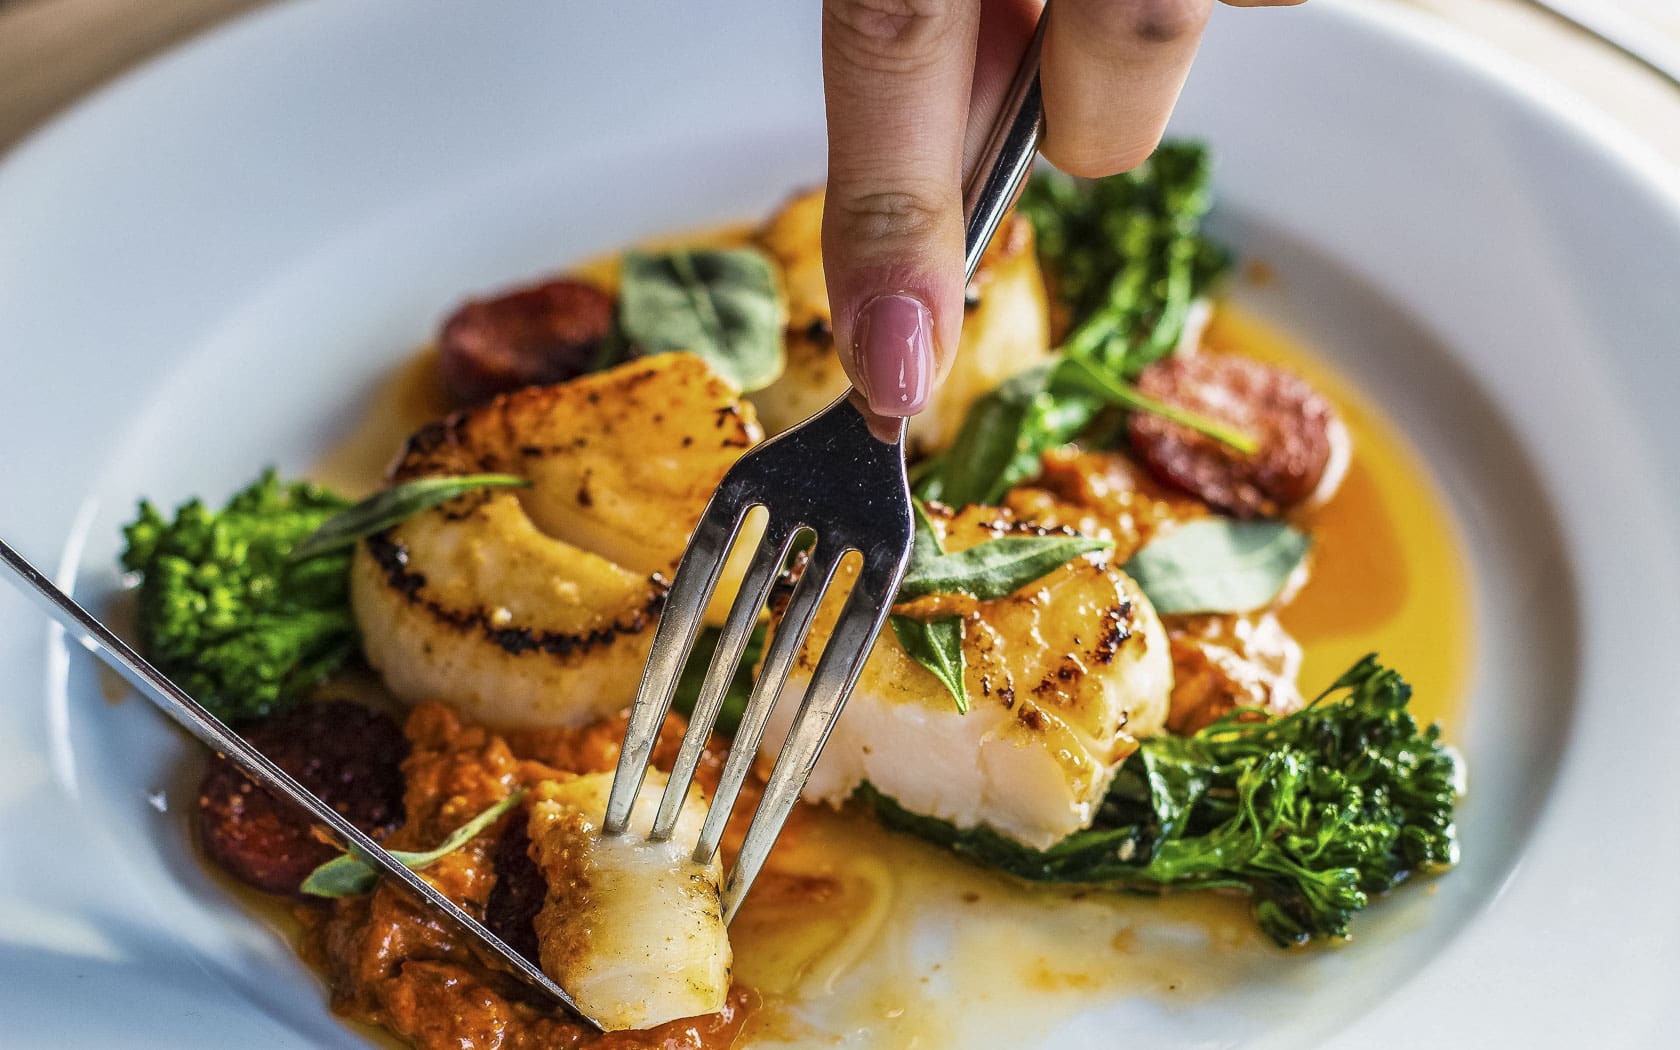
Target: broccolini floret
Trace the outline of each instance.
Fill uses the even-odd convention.
[[[291,549],[350,503],[324,489],[305,483],[282,483],[271,469],[215,512],[196,499],[180,506],[171,522],[148,502],[141,502],[136,520],[125,527],[124,569],[139,575],[138,622],[140,647],[149,659],[193,697],[225,721],[261,717],[290,705],[357,651],[357,635],[349,603],[347,550],[291,562]]]
[[[1225,888],[1248,893],[1258,925],[1280,945],[1296,945],[1314,938],[1347,938],[1351,916],[1368,905],[1371,895],[1390,889],[1414,873],[1448,868],[1458,860],[1453,813],[1461,791],[1460,760],[1439,738],[1438,727],[1420,728],[1407,708],[1411,686],[1367,655],[1307,709],[1271,720],[1240,710],[1191,736],[1149,737],[1120,770],[1092,826],[1044,850],[1034,850],[986,828],[964,829],[908,811],[867,786],[862,793],[886,825],[932,840],[976,861],[1034,881],[1094,884],[1126,889]]]

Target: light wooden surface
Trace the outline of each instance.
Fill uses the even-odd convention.
[[[0,0],[0,149],[4,149],[100,84],[178,41],[267,0]],[[1521,0],[1363,0],[1369,3],[1404,4],[1424,11],[1545,74],[1597,107],[1607,118],[1623,124],[1680,167],[1680,89]],[[1633,20],[1673,47],[1680,48],[1680,0],[1590,0],[1622,17]]]

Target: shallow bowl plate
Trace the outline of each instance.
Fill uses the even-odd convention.
[[[1459,734],[1475,775],[1463,816],[1465,863],[1452,877],[1384,903],[1348,949],[1280,958],[1273,974],[1190,1005],[1136,997],[1123,988],[1066,1012],[955,1026],[953,1045],[1137,1046],[1670,1046],[1680,968],[1680,850],[1677,675],[1680,598],[1674,524],[1679,505],[1680,190],[1656,162],[1560,96],[1391,6],[1322,0],[1298,11],[1218,12],[1173,130],[1211,139],[1219,161],[1220,231],[1277,278],[1239,292],[1247,305],[1319,347],[1403,425],[1445,490],[1470,554],[1479,641],[1469,716]],[[297,0],[251,15],[148,66],[82,105],[0,164],[0,532],[97,605],[115,589],[116,529],[142,493],[162,503],[230,491],[266,462],[296,473],[343,433],[360,401],[464,294],[492,289],[647,234],[756,215],[823,170],[815,4],[415,4]],[[185,743],[144,703],[106,701],[91,665],[0,587],[0,1043],[10,1046],[358,1045],[288,948],[232,904],[193,860],[183,829]]]

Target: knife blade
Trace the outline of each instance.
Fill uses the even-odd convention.
[[[120,675],[163,712],[206,745],[229,760],[259,784],[292,801],[333,832],[352,851],[431,906],[453,919],[493,957],[535,988],[592,1026],[600,1027],[578,1008],[566,991],[499,937],[249,744],[165,676],[1,539],[0,558],[20,591],[70,635]]]

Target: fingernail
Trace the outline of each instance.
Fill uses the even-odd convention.
[[[932,315],[926,304],[906,294],[883,294],[866,303],[857,318],[853,338],[854,359],[859,373],[860,387],[871,409],[883,416],[901,417],[913,415],[925,407],[931,390],[934,368]]]

